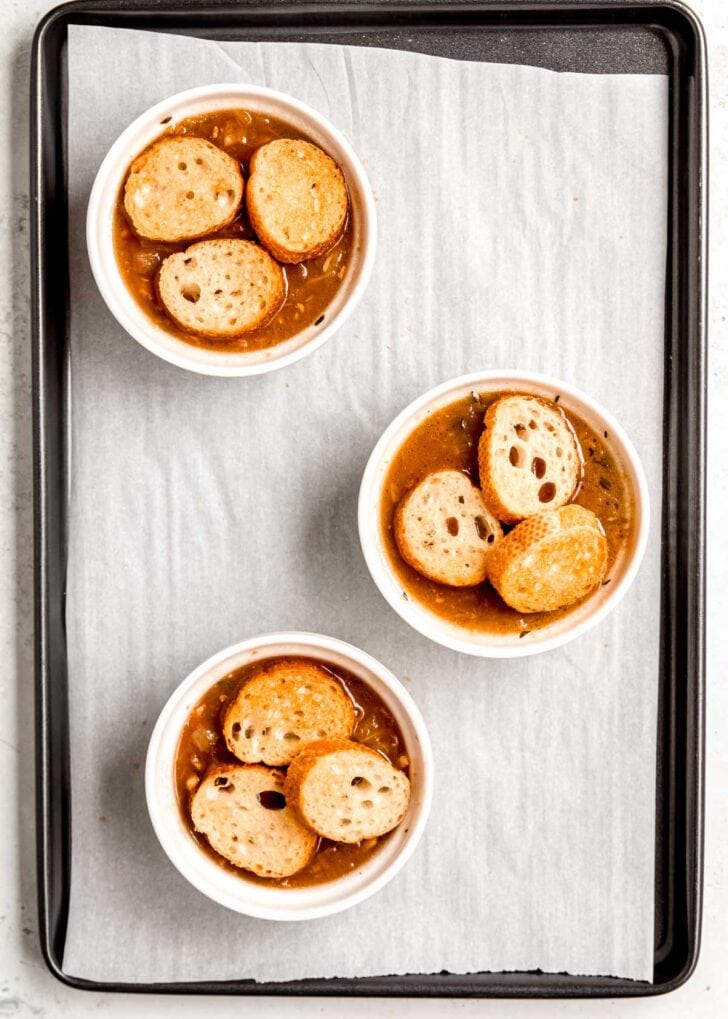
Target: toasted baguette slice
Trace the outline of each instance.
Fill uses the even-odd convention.
[[[443,470],[430,474],[401,500],[395,514],[395,538],[403,558],[417,571],[432,580],[455,587],[476,585],[486,580],[488,557],[503,535],[500,524],[486,507],[480,492],[462,472],[455,470]]]
[[[283,773],[260,765],[217,765],[209,770],[195,792],[191,802],[191,815],[195,830],[205,835],[212,848],[231,863],[264,878],[284,878],[302,869],[312,858],[317,847],[317,836],[299,822],[298,816],[286,805]]]
[[[178,242],[204,236],[232,222],[239,212],[242,202],[244,186],[240,165],[226,153],[201,137],[167,137],[154,144],[132,163],[124,190],[124,208],[136,233],[145,238],[167,242]]]
[[[260,327],[279,311],[285,299],[286,287],[282,269],[264,250],[254,243],[237,239],[217,239],[200,242],[168,257],[160,269],[157,285],[160,298],[169,316],[183,329],[203,336],[224,339],[240,335]]]
[[[504,537],[489,561],[489,579],[506,603],[517,611],[524,613],[550,611],[575,603],[604,580],[607,568],[608,546],[601,524],[595,514],[579,505],[572,504],[556,510],[546,510],[523,521]]]
[[[506,396],[492,403],[486,413],[484,430],[479,441],[479,468],[481,488],[485,502],[496,517],[506,523],[513,523],[546,509],[555,509],[567,503],[574,493],[581,476],[582,458],[574,432],[561,411],[553,404],[534,396]]]
[[[263,762],[270,765],[287,766],[308,742],[323,738],[346,738],[351,734],[355,721],[354,705],[339,683],[323,668],[302,658],[291,658],[265,665],[248,680],[230,702],[223,720],[223,734],[229,749],[237,758],[248,763]]]
[[[289,805],[306,825],[322,837],[345,843],[355,843],[387,833],[401,822],[406,812],[410,795],[410,783],[406,775],[392,766],[377,752],[361,744],[345,740],[322,740],[310,744],[294,759],[287,773],[285,784],[285,794]]]
[[[317,146],[301,140],[281,139],[270,142],[255,151],[250,162],[250,173],[246,195],[246,206],[251,224],[262,244],[279,260],[286,263],[297,263],[321,255],[331,248],[343,232],[348,210],[348,197],[343,174],[335,162]]]

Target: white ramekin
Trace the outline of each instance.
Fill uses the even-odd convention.
[[[170,860],[192,885],[213,900],[230,909],[250,916],[275,920],[303,920],[321,917],[349,908],[374,894],[394,877],[413,853],[426,825],[432,801],[433,759],[429,738],[422,716],[409,694],[391,672],[364,651],[339,640],[318,634],[287,632],[258,636],[223,650],[200,665],[177,688],[164,707],[153,730],[146,759],[145,784],[148,809],[156,835]],[[193,707],[211,686],[235,668],[278,655],[312,657],[345,669],[373,689],[386,705],[399,726],[410,762],[411,798],[407,815],[381,847],[356,871],[321,885],[288,889],[251,881],[218,865],[193,839],[182,817],[177,799],[174,775],[175,758],[181,731]]]
[[[483,657],[516,658],[551,650],[576,638],[600,622],[620,601],[636,576],[645,551],[649,528],[649,497],[645,474],[633,445],[617,421],[593,399],[575,387],[560,380],[536,373],[505,369],[475,373],[450,380],[423,394],[400,413],[385,431],[372,452],[362,479],[358,509],[358,527],[363,554],[373,579],[386,600],[403,619],[424,636],[455,651]],[[553,622],[530,632],[524,640],[516,634],[504,635],[474,631],[451,623],[431,611],[412,596],[405,598],[402,586],[392,566],[384,543],[380,520],[382,488],[392,461],[406,439],[430,414],[469,395],[473,391],[483,394],[507,391],[530,393],[550,399],[559,394],[561,407],[578,415],[598,433],[608,432],[609,444],[625,471],[634,495],[634,519],[630,544],[609,572],[610,583],[592,594],[583,604]]]
[[[92,271],[103,299],[121,326],[144,347],[171,363],[199,373],[220,376],[244,376],[264,373],[290,364],[319,347],[342,326],[362,296],[370,277],[376,249],[377,226],[373,193],[360,161],[341,131],[314,110],[291,96],[267,88],[236,84],[216,84],[191,89],[168,98],[143,113],[117,139],[102,162],[91,191],[87,215],[87,246]],[[245,352],[228,352],[190,345],[157,326],[136,303],[119,273],[113,245],[113,218],[118,195],[131,161],[168,127],[167,117],[174,122],[188,117],[231,108],[242,108],[279,118],[304,133],[336,160],[345,175],[350,197],[353,237],[349,269],[325,313],[322,326],[310,325],[294,336],[270,348]]]

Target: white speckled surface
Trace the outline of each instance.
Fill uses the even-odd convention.
[[[30,40],[37,20],[54,5],[52,0],[2,0],[3,31],[0,37],[0,72],[3,81],[0,156],[0,323],[0,465],[0,548],[3,559],[0,574],[0,642],[7,667],[0,673],[0,749],[2,829],[0,851],[0,1016],[84,1016],[102,1012],[115,1017],[143,1011],[155,1015],[213,1015],[222,1019],[244,1012],[257,1017],[304,1015],[359,1016],[371,1012],[372,1002],[358,1001],[196,999],[85,994],[64,988],[47,973],[38,949],[34,873],[32,702],[32,584],[30,386],[27,231],[28,227],[27,103]],[[703,948],[697,971],[685,987],[667,998],[616,1002],[379,1002],[376,1011],[378,1016],[509,1015],[597,1015],[723,1016],[728,1010],[728,874],[724,865],[728,833],[728,686],[724,683],[728,654],[721,624],[728,609],[728,580],[725,573],[726,545],[718,510],[728,498],[728,433],[721,429],[721,412],[728,398],[728,298],[723,284],[728,268],[728,11],[723,0],[705,0],[694,5],[704,22],[708,38],[711,78],[711,278],[709,394],[711,415],[708,480],[709,493],[707,830]]]

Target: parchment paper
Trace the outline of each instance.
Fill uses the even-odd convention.
[[[72,884],[65,966],[71,974],[99,980],[158,981],[534,969],[651,979],[653,947],[653,883],[664,272],[666,227],[666,78],[562,74],[526,67],[466,63],[402,52],[318,45],[226,44],[149,33],[71,26],[69,42],[70,115],[72,466],[67,614],[72,768]],[[373,278],[362,305],[336,339],[292,368],[257,379],[222,380],[192,375],[158,360],[125,335],[102,304],[86,261],[84,223],[89,189],[103,156],[122,129],[146,107],[185,87],[225,80],[268,85],[297,95],[337,123],[362,157],[377,197],[381,241]],[[564,649],[523,661],[499,662],[459,656],[418,636],[389,609],[368,575],[357,541],[356,504],[360,476],[376,439],[397,411],[426,388],[468,370],[513,366],[549,372],[580,385],[613,410],[633,438],[647,469],[655,515],[647,557],[634,588],[608,622]],[[412,861],[384,891],[347,913],[306,924],[284,925],[244,918],[207,901],[174,870],[154,838],[143,799],[143,761],[151,728],[168,695],[194,665],[233,641],[278,628],[322,630],[364,647],[405,679],[430,728],[437,768],[435,801],[428,829]]]

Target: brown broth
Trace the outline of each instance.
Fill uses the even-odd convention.
[[[222,339],[198,336],[182,329],[169,318],[157,293],[156,278],[162,263],[170,254],[184,250],[197,241],[191,240],[170,244],[140,238],[130,225],[123,202],[125,180],[117,198],[113,229],[115,254],[122,278],[136,302],[152,321],[167,332],[192,345],[229,352],[255,350],[270,347],[290,338],[312,324],[324,324],[327,307],[341,285],[350,259],[352,246],[352,228],[350,215],[341,238],[323,255],[299,264],[282,266],[286,280],[287,294],[284,305],[274,318],[261,327],[232,338]],[[193,136],[207,139],[241,163],[247,180],[247,165],[255,150],[268,142],[279,138],[310,139],[302,132],[275,118],[244,110],[229,109],[182,120],[170,127],[159,136]],[[256,237],[248,221],[244,201],[240,215],[229,225],[198,239],[237,238],[256,241]]]
[[[288,888],[315,885],[334,880],[360,867],[389,837],[391,833],[356,844],[343,844],[320,838],[315,855],[309,864],[295,875],[282,879],[261,878],[232,864],[213,850],[205,836],[195,831],[190,817],[190,804],[195,789],[210,767],[219,764],[241,764],[228,749],[222,735],[222,717],[227,703],[251,676],[260,669],[261,661],[255,661],[231,673],[213,685],[193,709],[182,731],[176,752],[175,775],[178,802],[186,825],[195,841],[221,866],[246,880]],[[355,711],[355,726],[351,739],[377,751],[394,766],[408,774],[409,766],[403,738],[395,720],[381,700],[367,685],[344,670],[322,661],[315,661],[338,681],[353,703]],[[266,659],[267,665],[278,659]]]
[[[429,415],[406,440],[393,460],[384,483],[380,518],[385,547],[391,564],[403,588],[403,594],[423,604],[434,613],[452,623],[474,631],[502,634],[526,634],[566,615],[582,602],[551,612],[521,614],[510,608],[487,582],[474,587],[450,587],[425,578],[401,557],[394,535],[394,514],[399,501],[431,472],[449,468],[463,471],[475,484],[479,484],[477,453],[485,413],[489,404],[506,393],[482,395],[475,393]],[[565,416],[575,432],[584,456],[581,482],[572,501],[594,512],[602,524],[608,542],[608,571],[612,569],[619,554],[627,547],[632,528],[634,497],[625,473],[610,448],[607,435],[598,434],[570,410]]]

